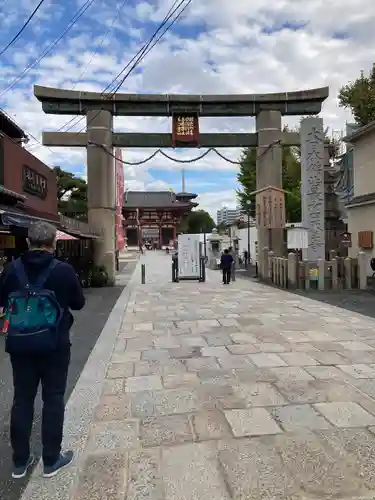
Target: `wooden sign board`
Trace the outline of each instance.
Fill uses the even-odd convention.
[[[277,229],[285,228],[286,221],[285,218],[285,193],[282,189],[271,187],[267,187],[252,193],[256,195],[256,224],[258,228]]]
[[[199,147],[199,118],[197,113],[189,114],[180,114],[174,113],[172,119],[173,119],[172,126],[172,141],[173,147]]]

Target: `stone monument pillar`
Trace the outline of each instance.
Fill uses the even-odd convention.
[[[280,111],[269,110],[271,111],[261,111],[256,117],[256,129],[258,136],[257,159],[256,168],[257,190],[270,186],[280,188],[282,188],[282,148],[281,144],[282,132],[282,120]],[[263,248],[268,247],[270,251],[274,252],[276,256],[284,256],[284,229],[276,229],[258,228],[259,268],[259,272],[262,277],[263,271]]]
[[[300,131],[301,149],[301,192],[302,214],[302,224],[308,231],[308,248],[303,250],[303,259],[310,261],[315,261],[319,259],[325,260],[325,198],[324,175],[324,142],[323,119],[316,117],[302,119]]]
[[[110,283],[115,283],[115,258],[116,240],[115,236],[116,210],[116,186],[115,163],[114,158],[108,153],[113,153],[112,141],[113,123],[113,118],[111,113],[107,111],[89,110],[87,114],[87,170],[88,192],[88,216],[89,224],[96,230],[102,232],[102,237],[95,242],[94,260],[96,265],[104,265],[108,274]]]

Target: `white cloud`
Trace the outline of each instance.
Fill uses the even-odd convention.
[[[337,106],[336,96],[340,86],[357,77],[361,69],[370,69],[373,60],[375,4],[366,0],[332,0],[328,3],[321,0],[274,0],[271,4],[264,0],[237,0],[233,3],[226,0],[193,0],[180,24],[189,37],[178,37],[178,30],[169,32],[147,57],[142,65],[142,71],[129,77],[122,88],[122,92],[183,93],[260,93],[297,90],[330,85],[330,97],[324,105],[322,114],[326,125],[332,130],[342,130],[350,114]],[[44,115],[40,104],[33,96],[32,84],[101,91],[132,57],[149,35],[151,22],[160,21],[171,6],[172,0],[143,1],[132,7],[130,2],[124,5],[113,28],[95,55],[97,48],[116,15],[113,0],[103,0],[94,3],[69,34],[13,89],[1,97],[0,104],[18,123],[40,141],[42,130],[58,130],[72,117]],[[56,9],[52,0],[47,3],[23,39],[7,52],[0,70],[2,88],[6,88],[66,27],[68,21],[83,1],[75,4],[69,0],[64,8]],[[153,169],[179,170],[182,166],[158,156],[144,167],[125,166],[126,187],[134,189],[163,189],[167,185],[152,176]],[[78,149],[50,149],[34,146],[31,151],[47,163],[73,169],[85,163],[85,152]],[[0,15],[2,23],[2,46],[14,34],[30,11],[29,1],[22,0],[16,10],[10,3]],[[170,128],[170,120],[146,118],[117,118],[114,123],[119,131],[152,132],[167,132]],[[201,131],[253,131],[254,119],[201,119]],[[198,162],[185,165],[197,179],[200,171],[236,171],[235,167],[212,153]],[[199,199],[202,207],[214,212],[221,204],[235,204],[235,193],[230,190],[217,192],[201,192]],[[139,161],[151,154],[150,150],[127,150],[122,154],[127,161]],[[199,150],[179,152],[171,151],[170,155],[186,159],[198,156]],[[305,24],[305,29],[296,30],[282,29],[283,24]],[[78,131],[84,127],[85,121],[74,120],[72,130]],[[237,160],[240,151],[226,150],[223,154]],[[200,25],[200,33],[193,39],[194,27]],[[283,120],[292,125],[299,118]],[[271,34],[265,33],[271,28],[279,30]],[[342,35],[343,39],[332,38],[336,34]],[[119,9],[123,3],[117,0],[116,4]]]

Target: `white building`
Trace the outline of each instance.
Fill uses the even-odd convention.
[[[230,225],[240,218],[241,214],[241,210],[239,206],[238,206],[234,209],[228,209],[230,208],[224,206],[219,210],[217,210],[217,223],[218,225],[222,224],[226,225]]]

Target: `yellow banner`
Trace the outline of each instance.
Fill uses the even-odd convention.
[[[15,237],[11,235],[8,235],[0,234],[0,249],[8,249],[15,248]]]

